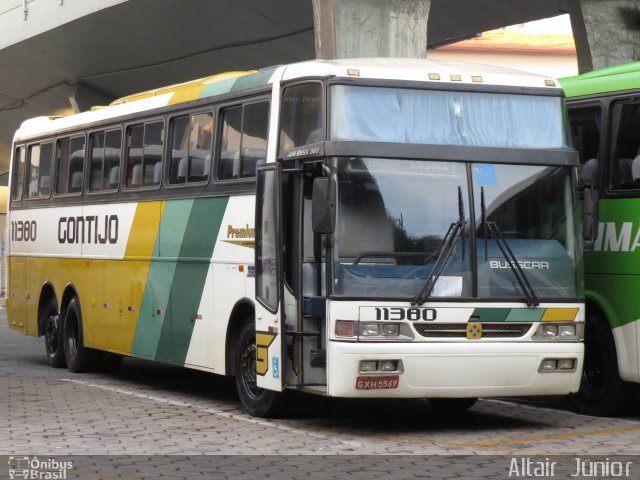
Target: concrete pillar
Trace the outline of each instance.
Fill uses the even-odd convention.
[[[640,0],[579,0],[570,10],[572,26],[577,49],[579,69],[581,73],[592,70],[640,60]]]
[[[425,58],[427,43],[427,24],[431,0],[313,0],[316,50],[316,57],[324,59],[366,57],[406,57]]]
[[[86,84],[79,83],[74,86],[73,91],[69,99],[70,104],[74,111],[74,113],[78,113],[89,110],[94,106],[106,106],[116,98],[111,95]]]

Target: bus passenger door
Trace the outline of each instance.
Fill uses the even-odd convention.
[[[282,297],[280,237],[280,192],[277,167],[274,163],[257,170],[255,267],[256,271],[255,286],[255,295],[256,363],[257,387],[278,391],[283,391],[283,374],[285,370],[283,350],[283,337],[285,331],[282,319]]]

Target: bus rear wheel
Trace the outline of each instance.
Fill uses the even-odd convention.
[[[47,305],[43,313],[44,322],[43,327],[45,342],[45,347],[49,365],[54,368],[62,368],[67,366],[65,358],[61,321],[57,311],[57,304],[56,300],[52,298]]]
[[[275,417],[282,413],[285,405],[284,393],[280,393],[263,389],[257,386],[256,361],[256,344],[255,321],[254,316],[250,316],[244,321],[237,339],[235,353],[235,379],[236,387],[242,406],[250,415],[264,418]]]
[[[621,379],[619,375],[616,349],[613,336],[608,324],[602,317],[593,315],[587,318],[584,342],[585,350],[584,365],[579,392],[573,396],[573,400],[580,411],[590,415],[599,416],[611,416],[624,413],[628,406],[630,395],[628,387]]]
[[[77,373],[89,371],[95,368],[98,358],[98,352],[84,346],[81,312],[78,297],[73,297],[67,306],[64,317],[63,330],[64,351],[68,369],[72,372]]]

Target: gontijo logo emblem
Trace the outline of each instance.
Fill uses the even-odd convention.
[[[468,323],[467,326],[466,331],[466,335],[467,339],[473,340],[480,339],[482,336],[482,324],[478,323]]]

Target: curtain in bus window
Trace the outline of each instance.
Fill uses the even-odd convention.
[[[331,139],[336,140],[350,140],[384,142],[519,148],[567,148],[561,98],[530,95],[500,94],[473,92],[454,92],[385,88],[342,86],[332,86],[331,103]]]
[[[163,122],[156,122],[145,125],[144,134],[143,167],[144,172],[143,177],[143,183],[145,186],[158,185],[161,179],[161,173],[163,142]]]
[[[27,198],[33,198],[38,196],[38,184],[40,164],[40,145],[34,145],[29,147],[29,152],[28,177],[28,181]]]
[[[78,193],[82,191],[84,177],[83,173],[85,153],[85,141],[84,137],[76,137],[71,139],[70,148],[69,176],[68,187],[68,193]]]
[[[53,151],[53,143],[46,143],[41,145],[40,160],[40,166],[38,178],[38,196],[49,196],[51,193],[52,171]]]
[[[141,186],[142,182],[142,153],[144,125],[136,125],[128,129],[127,148],[127,173],[126,184],[127,188],[133,188]]]
[[[90,191],[97,191],[102,189],[103,181],[103,171],[104,149],[104,132],[99,132],[101,133],[92,134],[90,140],[91,147],[90,152],[90,183],[89,187]]]
[[[118,189],[120,174],[121,148],[122,138],[122,130],[113,130],[106,133],[105,138],[104,166],[103,173],[103,189],[109,190]]]
[[[69,163],[70,141],[69,137],[58,141],[57,150],[57,161],[56,184],[56,194],[64,194],[68,193],[67,186],[67,182],[69,171]]]
[[[16,149],[14,159],[14,172],[12,182],[12,190],[13,188],[12,197],[13,200],[20,200],[22,197],[24,181],[25,167],[25,159],[26,153],[24,147],[20,147]]]
[[[211,159],[211,154],[213,134],[213,119],[212,114],[207,112],[202,114],[192,115],[190,128],[187,182],[204,182],[208,181]]]

